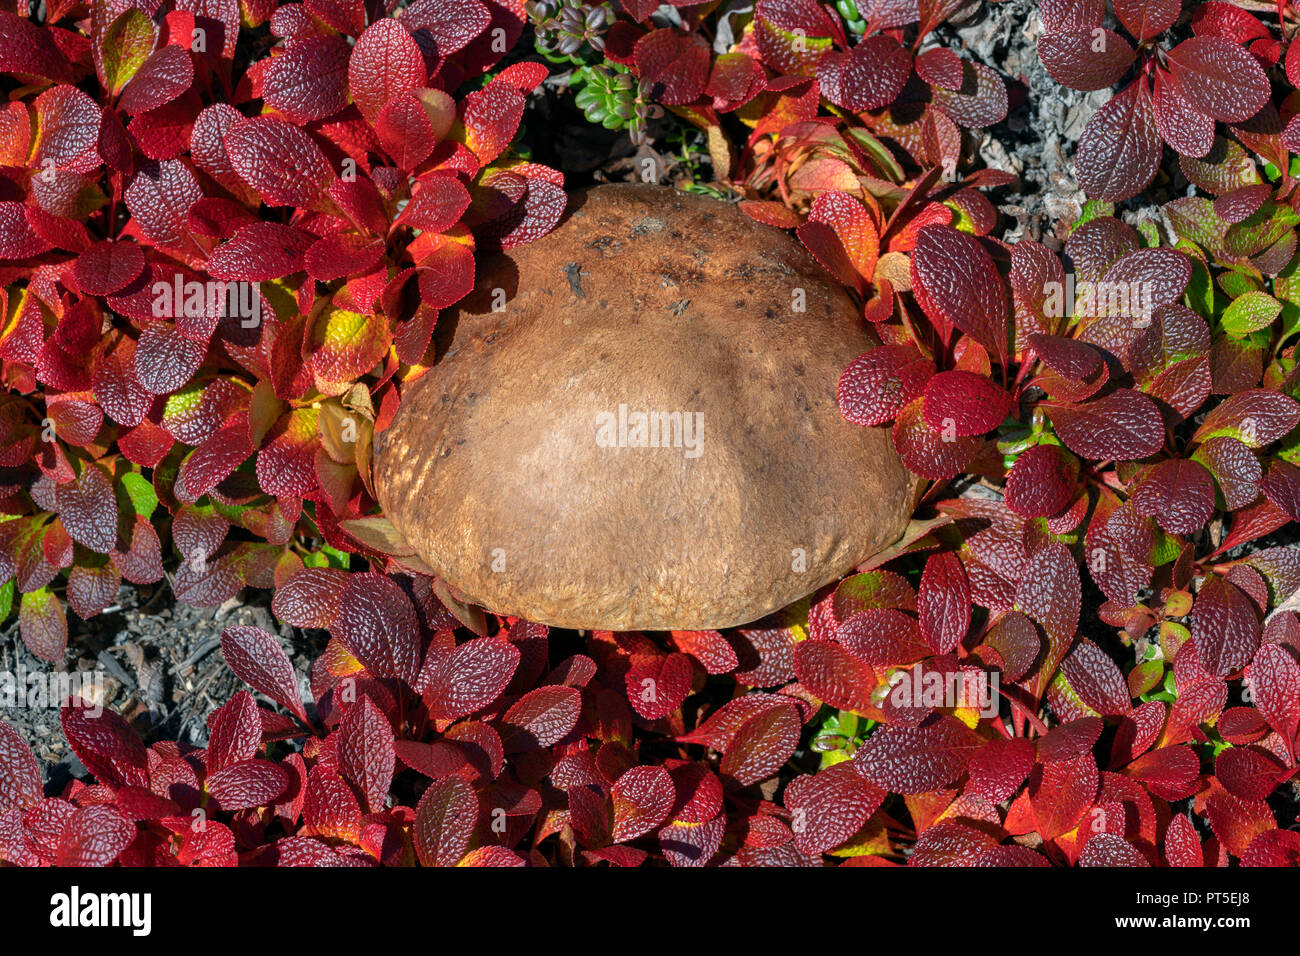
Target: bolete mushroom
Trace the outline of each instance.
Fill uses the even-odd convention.
[[[376,494],[385,513],[422,560],[464,597],[492,611],[554,626],[609,630],[713,629],[750,623],[840,577],[900,535],[911,513],[914,482],[894,452],[888,430],[852,426],[837,411],[836,387],[841,370],[875,342],[848,294],[787,234],[752,221],[733,206],[655,186],[599,186],[572,197],[568,217],[547,237],[482,262],[473,293],[438,321],[435,366],[405,388],[399,413],[376,442]]]

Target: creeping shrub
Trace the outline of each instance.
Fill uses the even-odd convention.
[[[1296,226],[1293,32],[1227,3],[1089,2],[1042,2],[1040,56],[1054,78],[1078,90],[1120,89],[1092,118],[1075,155],[1080,183],[1097,202],[1041,241],[1002,242],[992,192],[1016,184],[1009,172],[974,168],[964,131],[1000,124],[1010,101],[1001,75],[942,43],[962,4],[935,0],[759,0],[749,12],[700,3],[577,2],[247,0],[59,0],[38,20],[0,3],[0,310],[0,580],[0,605],[34,655],[55,664],[67,655],[67,610],[90,619],[114,602],[121,586],[167,580],[182,602],[216,607],[249,587],[274,589],[270,610],[287,627],[327,632],[325,652],[300,674],[274,633],[233,625],[220,638],[225,664],[247,686],[209,716],[207,746],[144,740],[128,720],[73,697],[61,709],[63,734],[89,775],[54,791],[21,735],[0,720],[0,861],[20,865],[1097,865],[1296,865],[1300,846],[1287,793],[1300,767],[1300,550],[1300,397]],[[591,120],[646,138],[653,109],[703,134],[714,166],[714,184],[757,220],[790,230],[851,293],[880,343],[842,371],[837,400],[847,421],[885,429],[922,488],[916,517],[902,539],[842,580],[747,628],[638,634],[560,631],[466,605],[417,558],[374,504],[370,453],[410,382],[432,366],[435,323],[473,287],[477,254],[540,238],[564,215],[565,179],[515,144],[528,101],[551,72],[529,53],[575,69],[576,102]],[[1167,142],[1192,189],[1143,222],[1110,204],[1142,192],[1160,172]]]

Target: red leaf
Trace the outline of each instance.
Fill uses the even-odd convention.
[[[964,824],[946,821],[926,829],[917,840],[908,861],[908,866],[930,866],[961,867],[972,866],[994,845],[996,838],[988,833]]]
[[[1300,867],[1300,834],[1293,831],[1273,829],[1260,833],[1253,838],[1240,857],[1242,867]]]
[[[1130,389],[1119,389],[1097,399],[1081,404],[1046,401],[1040,404],[1047,412],[1057,433],[1068,448],[1080,457],[1093,460],[1135,460],[1154,454],[1165,445],[1165,428],[1158,408],[1149,397]]]
[[[423,696],[429,707],[430,716],[438,720],[456,719],[486,707],[499,697],[509,684],[519,664],[521,650],[515,645],[502,639],[485,637],[467,641],[440,658]]]
[[[1069,682],[1071,688],[1087,705],[1103,715],[1127,715],[1132,708],[1128,684],[1119,668],[1109,655],[1087,638],[1079,640],[1062,662],[1061,671]]]
[[[1138,513],[1155,517],[1162,528],[1173,534],[1191,534],[1202,528],[1214,513],[1214,482],[1209,472],[1196,461],[1175,459],[1161,462],[1146,472],[1133,492],[1131,499]]]
[[[791,827],[796,845],[802,852],[812,855],[824,853],[845,842],[861,828],[884,800],[886,793],[865,780],[849,763],[841,763],[816,773],[797,776],[787,787],[784,794],[784,803],[792,815]]]
[[[1006,85],[1001,75],[983,64],[962,60],[963,80],[960,89],[951,90],[940,87],[933,88],[931,93],[936,110],[961,126],[972,129],[993,125],[1000,122],[1006,117],[1009,104]]]
[[[1166,860],[1170,866],[1201,868],[1204,864],[1200,839],[1189,817],[1178,813],[1170,822],[1166,831],[1164,845]]]
[[[942,552],[927,558],[918,590],[917,601],[920,630],[936,654],[945,654],[953,651],[966,635],[971,623],[972,603],[969,583],[960,559],[953,552]]]
[[[473,250],[462,243],[444,236],[429,236],[428,242],[435,251],[420,263],[418,284],[422,301],[431,309],[441,309],[453,305],[470,292],[474,285],[475,265]],[[419,237],[424,240],[427,233]]]
[[[312,768],[306,780],[302,812],[305,833],[323,838],[344,840],[355,843],[360,839],[361,808],[354,793],[338,774],[331,768],[319,764]]]
[[[953,325],[972,336],[994,355],[1006,356],[1008,344],[1007,300],[1005,288],[989,254],[978,239],[947,226],[929,225],[920,230],[911,259],[911,278],[916,299],[930,318],[944,325]]]
[[[919,476],[934,480],[947,480],[960,473],[975,456],[984,441],[978,437],[962,437],[938,433],[928,427],[923,420],[923,399],[916,399],[899,412],[892,435],[894,445],[908,469]]]
[[[1097,717],[1082,717],[1054,727],[1045,735],[1037,740],[1038,759],[1044,763],[1068,761],[1091,752],[1099,737],[1104,726],[1103,722]]]
[[[395,767],[394,733],[389,720],[368,696],[363,695],[359,701],[347,709],[339,726],[338,754],[340,772],[364,798],[366,808],[372,813],[383,809],[390,787]]]
[[[637,41],[633,51],[636,71],[642,80],[653,85],[655,99],[666,105],[681,105],[691,103],[702,95],[708,77],[711,60],[709,48],[704,39],[698,35],[667,27],[654,29]]]
[[[1281,737],[1294,756],[1294,747],[1300,727],[1300,667],[1295,658],[1293,650],[1278,644],[1262,644],[1256,653],[1249,672],[1249,683],[1257,711]]]
[[[1300,403],[1281,393],[1262,389],[1252,389],[1231,395],[1209,413],[1193,437],[1194,441],[1205,441],[1211,438],[1223,436],[1235,438],[1251,448],[1260,449],[1278,440],[1300,423]]]
[[[62,523],[73,540],[85,547],[100,554],[108,554],[117,547],[118,510],[116,496],[111,483],[97,465],[85,464],[75,483],[58,486],[55,503]]]
[[[470,93],[461,101],[460,112],[465,144],[473,153],[481,165],[485,166],[500,155],[513,139],[523,115],[525,97],[520,91],[505,83],[491,83],[486,88]]]
[[[1075,828],[1095,801],[1099,792],[1100,780],[1095,760],[1090,750],[1070,759],[1048,761],[1037,768],[1031,776],[1028,793],[1039,835],[1045,840],[1053,840]]]
[[[114,807],[106,804],[94,804],[76,809],[67,820],[59,838],[58,855],[54,865],[65,867],[101,867],[111,865],[135,838],[137,833],[136,826]]]
[[[1041,548],[1032,555],[1017,585],[1015,597],[1016,607],[1037,621],[1044,627],[1053,643],[1067,645],[1076,632],[1082,601],[1082,593],[1078,567],[1068,548],[1058,543],[1051,543]]]
[[[710,821],[696,825],[680,824],[669,825],[659,830],[658,837],[661,851],[671,866],[705,866],[719,850],[726,830],[726,816],[720,814]]]
[[[936,432],[964,437],[981,435],[999,426],[1012,408],[1012,398],[986,377],[969,371],[942,371],[930,378],[925,386],[923,394],[922,416],[927,426]]]
[[[719,771],[723,778],[736,785],[747,786],[771,776],[779,770],[794,752],[799,740],[800,722],[798,711],[792,703],[777,706],[772,705],[744,720],[726,745]]]
[[[1258,62],[1251,54],[1229,41],[1217,36],[1195,36],[1184,41],[1166,54],[1171,75],[1178,85],[1180,92],[1192,107],[1220,121],[1241,122],[1251,118],[1266,104],[1271,91],[1268,79]]]
[[[810,207],[808,220],[797,228],[799,238],[814,256],[843,283],[862,292],[869,286],[875,271],[879,249],[879,234],[875,223],[862,203],[847,193],[832,191],[819,194]]]
[[[1151,39],[1173,26],[1182,10],[1182,3],[1178,0],[1113,0],[1113,6],[1117,16],[1129,32],[1141,42]]]
[[[421,862],[426,866],[453,866],[465,855],[480,812],[479,798],[467,782],[455,776],[434,783],[425,791],[416,807],[413,841]]]
[[[952,90],[960,89],[964,79],[963,61],[956,52],[945,47],[934,47],[918,55],[915,60],[914,65],[918,76],[928,84]]]
[[[1119,34],[1098,27],[1083,26],[1045,33],[1039,38],[1038,53],[1043,65],[1054,80],[1075,90],[1088,91],[1107,89],[1122,78],[1135,58],[1133,47]]]
[[[1260,747],[1248,746],[1233,746],[1221,751],[1215,761],[1215,776],[1225,789],[1244,800],[1262,800],[1267,798],[1287,775],[1287,769],[1277,757]]]
[[[362,115],[373,124],[384,105],[397,93],[410,92],[424,87],[427,74],[425,63],[419,47],[406,28],[397,19],[385,18],[372,23],[355,43],[348,66],[348,79],[351,95]]]
[[[384,254],[383,241],[354,234],[336,234],[320,238],[308,248],[303,258],[303,263],[309,275],[315,280],[325,282],[365,273],[379,263]]]
[[[135,242],[127,240],[117,242],[103,241],[94,244],[79,256],[74,267],[74,279],[83,293],[99,296],[112,294],[125,288],[143,272],[145,265],[143,253]]]
[[[1206,578],[1193,604],[1191,638],[1201,661],[1210,674],[1224,677],[1250,662],[1260,644],[1261,623],[1259,609],[1244,592],[1218,575],[1211,573]]]
[[[1007,476],[1004,490],[1006,506],[1023,517],[1050,517],[1063,511],[1076,496],[1077,460],[1067,454],[1060,446],[1044,444],[1031,447],[1018,457]]]
[[[221,635],[221,646],[227,664],[238,677],[254,689],[280,704],[306,722],[307,716],[299,693],[295,671],[286,653],[276,638],[258,626],[236,625],[227,628]],[[282,589],[277,589],[277,599]]]
[[[1193,107],[1187,100],[1178,85],[1170,79],[1165,71],[1157,70],[1155,74],[1154,94],[1152,103],[1154,120],[1161,135],[1169,145],[1182,155],[1196,158],[1205,157],[1213,147],[1215,128],[1214,119]]]
[[[437,175],[421,180],[417,190],[395,222],[394,226],[406,225],[424,232],[441,233],[458,223],[470,205],[471,198],[465,186],[453,176]]]
[[[118,109],[127,114],[141,114],[158,108],[172,102],[192,85],[194,78],[193,60],[188,49],[172,44],[167,44],[154,51],[142,65],[124,89],[118,101]]]
[[[207,751],[207,770],[212,773],[255,756],[261,743],[262,721],[256,703],[247,691],[239,691],[232,698],[209,717],[210,736]]]
[[[917,621],[914,617],[892,608],[870,608],[852,613],[839,625],[836,635],[837,641],[849,649],[853,656],[875,667],[897,666],[913,663],[929,655],[931,649],[922,636]]]
[[[1036,759],[1036,750],[1032,741],[1024,738],[1001,739],[996,738],[986,742],[972,757],[969,768],[971,789],[993,803],[1000,803],[1011,798],[1033,769]]]
[[[391,579],[381,574],[368,572],[351,575],[340,597],[339,611],[333,623],[333,633],[352,655],[378,677],[399,678],[409,684],[414,683],[419,667],[419,626],[413,606],[404,591]]]
[[[655,720],[669,716],[677,710],[691,690],[694,671],[690,658],[686,654],[676,653],[662,656],[654,656],[640,662],[635,661],[625,676],[625,685],[629,701],[638,714],[648,720]]]
[[[1167,799],[1182,799],[1195,791],[1200,770],[1200,761],[1195,751],[1186,744],[1163,747],[1140,756],[1129,764],[1125,772],[1145,783],[1154,795]]]
[[[938,789],[952,782],[964,771],[982,742],[975,734],[954,718],[942,714],[915,728],[884,726],[875,731],[854,757],[854,767],[869,781],[891,792],[909,794],[923,793]]]
[[[1206,814],[1214,833],[1228,853],[1241,858],[1253,840],[1261,834],[1276,830],[1277,826],[1273,813],[1266,802],[1243,800],[1225,791],[1219,790],[1208,795],[1205,802]]]
[[[212,251],[207,270],[214,278],[241,281],[268,281],[304,270],[304,254],[313,242],[312,237],[302,231],[281,223],[257,222],[239,228],[231,238]]]
[[[26,742],[12,726],[0,719],[0,815],[14,808],[24,811],[43,799],[42,775],[40,765]]]
[[[224,135],[224,146],[234,170],[270,206],[299,206],[323,211],[325,204],[324,197],[336,176],[327,159],[309,133],[275,117],[262,116],[236,122]]]
[[[848,52],[830,52],[817,63],[818,82],[824,97],[833,104],[854,112],[880,109],[889,105],[899,96],[911,73],[912,59],[908,51],[890,36],[878,34],[864,38]]]
[[[1095,834],[1088,842],[1080,856],[1078,865],[1082,867],[1146,867],[1150,866],[1145,856],[1123,838],[1107,832]]]
[[[581,708],[581,693],[574,688],[559,686],[545,686],[533,690],[511,706],[501,720],[502,746],[508,754],[552,746],[569,734],[577,724]]]
[[[809,692],[824,702],[837,709],[864,713],[871,708],[870,692],[875,683],[871,668],[838,643],[830,641],[806,640],[797,643],[794,650],[793,664],[796,676]]]
[[[672,631],[671,635],[672,641],[683,653],[691,655],[712,675],[732,673],[740,664],[735,648],[717,631]]]
[[[901,410],[921,394],[926,381],[935,374],[933,363],[921,355],[914,347],[882,345],[865,352],[846,368],[839,381],[837,394],[840,411],[845,419],[855,424],[867,426],[879,425],[894,419]]]
[[[328,628],[337,611],[342,593],[349,579],[347,572],[331,568],[304,568],[293,575],[276,589],[272,602],[272,611],[281,620],[293,626],[307,628]]]
[[[342,110],[348,104],[349,56],[353,49],[340,35],[302,37],[288,46],[280,55],[270,59],[263,76],[262,91],[264,102],[293,121],[300,123],[327,118]]]
[[[289,773],[281,766],[262,759],[249,759],[226,767],[208,776],[204,783],[205,788],[220,810],[227,812],[271,805],[283,794],[290,781]]]
[[[613,806],[613,826],[611,836],[612,842],[619,843],[630,841],[654,830],[666,819],[677,798],[672,779],[665,768],[654,766],[640,766],[631,768],[619,776],[610,790]]]
[[[1090,198],[1113,203],[1128,198],[1145,189],[1153,180],[1160,160],[1162,144],[1153,113],[1150,93],[1144,81],[1139,79],[1102,106],[1088,122],[1076,150],[1076,176]]]

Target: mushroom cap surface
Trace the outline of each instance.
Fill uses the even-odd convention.
[[[841,371],[875,342],[850,297],[789,234],[752,221],[732,205],[655,186],[610,185],[574,194],[568,216],[549,236],[482,261],[473,293],[438,318],[435,366],[405,388],[397,416],[376,441],[375,490],[384,512],[423,560],[465,598],[493,612],[560,627],[618,630],[715,629],[753,622],[839,578],[900,535],[909,520],[915,483],[894,451],[888,429],[857,427],[840,417],[835,390]]]

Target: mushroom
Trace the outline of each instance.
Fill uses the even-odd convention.
[[[875,342],[850,297],[788,234],[752,221],[733,206],[651,185],[606,185],[574,195],[567,219],[546,237],[482,262],[473,293],[439,319],[434,367],[405,387],[399,412],[377,441],[375,480],[378,503],[418,556],[461,595],[493,612],[560,627],[615,630],[714,629],[751,623],[841,577],[902,534],[911,514],[915,483],[895,453],[888,430],[857,427],[840,417],[835,391],[841,370]]]

